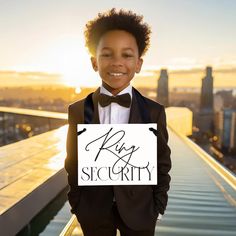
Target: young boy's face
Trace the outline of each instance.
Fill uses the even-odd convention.
[[[96,56],[91,58],[91,60],[94,70],[99,72],[100,78],[101,76],[103,86],[108,90],[114,95],[118,94],[121,91],[129,85],[135,74],[140,72],[143,60],[139,56],[138,48],[135,37],[131,34],[125,31],[121,30],[113,30],[104,34],[101,38],[99,42],[97,47]]]

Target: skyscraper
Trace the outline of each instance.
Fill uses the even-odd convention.
[[[218,139],[216,143],[216,146],[220,149],[224,151],[228,151],[235,152],[236,150],[236,110],[229,108],[224,108],[223,110],[217,113],[216,112],[215,119],[215,133],[218,137]]]
[[[157,96],[157,101],[162,104],[166,107],[170,106],[169,105],[168,82],[168,74],[166,69],[162,69],[160,73],[160,77],[158,81]]]
[[[207,133],[211,135],[213,133],[214,125],[213,120],[214,116],[213,103],[213,84],[212,67],[207,67],[206,70],[206,75],[202,80],[201,94],[200,101],[200,106],[198,120],[198,126],[201,132],[203,133]]]
[[[231,124],[230,137],[230,151],[235,153],[236,155],[236,110],[234,110],[234,112],[232,114]]]
[[[206,75],[202,80],[201,94],[200,109],[202,111],[213,111],[213,80],[212,71],[212,67],[207,67],[206,70]]]

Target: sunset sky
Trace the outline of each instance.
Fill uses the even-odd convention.
[[[151,47],[144,58],[145,63],[143,69],[159,69],[164,67],[170,70],[177,70],[197,68],[204,68],[209,65],[216,69],[222,69],[234,73],[236,69],[236,0],[129,0],[88,0],[84,1],[74,0],[0,0],[0,27],[1,31],[0,44],[0,70],[33,71],[60,73],[64,75],[64,81],[71,85],[78,85],[96,84],[97,76],[91,69],[89,57],[84,46],[83,32],[86,22],[95,17],[97,13],[114,7],[129,9],[144,16],[144,20],[152,27]]]

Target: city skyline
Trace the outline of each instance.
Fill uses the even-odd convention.
[[[0,88],[20,87],[31,86],[55,86],[59,86],[76,87],[78,92],[83,87],[98,87],[101,83],[101,79],[93,80],[93,78],[88,79],[85,84],[72,84],[67,81],[63,81],[63,75],[59,74],[36,72],[30,72],[4,71],[0,71]],[[205,68],[200,69],[184,70],[167,70],[169,77],[169,87],[171,90],[177,88],[182,89],[192,89],[200,91],[202,80],[205,74]],[[213,69],[214,85],[214,90],[218,91],[220,89],[233,90],[233,93],[236,94],[236,72],[231,70]],[[139,74],[131,82],[133,86],[138,87],[155,88],[157,85],[157,81],[160,76],[160,71],[143,71]],[[83,75],[79,75],[74,80],[80,82],[79,78]]]
[[[75,86],[98,84],[98,76],[92,70],[89,57],[84,46],[83,32],[85,23],[96,16],[98,12],[104,11],[113,7],[129,9],[144,16],[144,21],[151,25],[152,31],[151,46],[144,60],[143,73],[147,70],[159,70],[164,67],[169,71],[185,71],[203,70],[207,66],[211,66],[217,70],[224,70],[226,75],[232,74],[228,80],[228,84],[234,84],[236,67],[236,31],[234,26],[236,21],[235,11],[236,7],[236,1],[230,0],[225,1],[215,0],[164,0],[144,2],[140,0],[135,1],[111,1],[105,0],[99,1],[99,6],[91,0],[85,2],[72,0],[66,1],[59,0],[37,1],[0,1],[1,6],[0,11],[1,17],[0,26],[3,32],[0,42],[0,70],[31,71],[38,71],[63,74],[63,83]],[[187,84],[194,83],[189,80]]]

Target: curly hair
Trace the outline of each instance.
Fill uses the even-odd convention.
[[[113,30],[123,30],[130,33],[135,37],[137,44],[140,57],[144,55],[148,49],[150,45],[150,38],[151,30],[147,23],[143,23],[143,16],[135,14],[131,11],[126,11],[122,9],[118,11],[114,8],[106,12],[102,13],[98,13],[98,16],[94,19],[90,21],[86,24],[84,33],[85,39],[85,45],[89,51],[90,54],[94,56],[96,55],[96,51],[100,38],[107,32]]]

